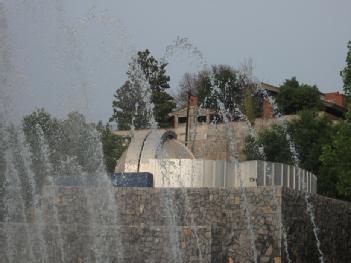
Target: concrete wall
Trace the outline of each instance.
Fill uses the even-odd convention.
[[[142,172],[149,172],[153,174],[154,182],[154,187],[224,187],[228,188],[235,187],[240,187],[240,177],[244,187],[271,186],[271,185],[282,186],[298,190],[302,190],[312,193],[316,193],[317,187],[317,177],[313,174],[303,169],[286,164],[261,161],[248,161],[240,163],[240,176],[238,169],[235,164],[224,160],[177,159],[150,159],[149,162],[142,164]]]
[[[261,161],[254,160],[240,163],[241,172],[243,181],[245,186],[269,186],[273,185],[280,186],[284,186],[288,188],[304,191],[311,193],[317,193],[317,177],[312,173],[306,170],[291,165],[280,163],[276,163]],[[253,184],[252,180],[256,181]]]
[[[247,227],[245,212],[245,202],[240,189],[202,188],[150,188],[146,189],[136,188],[114,188],[112,196],[116,202],[114,206],[109,206],[107,200],[107,189],[102,187],[47,187],[41,205],[43,217],[39,220],[34,218],[30,208],[27,212],[27,223],[20,215],[20,209],[14,209],[18,214],[11,214],[6,222],[0,222],[0,262],[46,262],[42,255],[46,253],[48,262],[228,262],[229,257],[235,262],[252,262],[252,250],[250,246],[250,234]],[[318,255],[310,222],[306,210],[304,195],[300,192],[277,188],[274,193],[270,187],[246,188],[247,197],[258,257],[258,262],[287,262],[283,250],[280,222],[282,219],[288,234],[288,251],[294,262],[318,262]],[[351,257],[351,239],[349,230],[351,226],[351,204],[314,195],[311,199],[314,208],[317,224],[320,229],[321,247],[328,262],[347,262]],[[37,233],[43,233],[42,242],[46,245],[44,251]],[[60,249],[61,244],[64,252],[63,256]]]
[[[154,175],[154,186],[157,187],[235,187],[239,185],[239,180],[237,176],[235,165],[223,160],[210,160],[188,159],[151,159],[148,164],[143,166],[146,170]]]

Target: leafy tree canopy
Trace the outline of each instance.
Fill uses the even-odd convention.
[[[319,158],[322,153],[322,146],[330,143],[334,132],[334,128],[330,120],[325,117],[319,117],[316,113],[309,111],[303,111],[299,113],[299,118],[292,121],[288,124],[288,130],[294,143],[297,153],[300,164],[299,163],[300,167],[309,170],[316,174],[319,174],[321,163]]]
[[[65,146],[63,142],[64,134],[63,128],[60,121],[53,117],[42,108],[41,108],[24,117],[22,122],[23,130],[27,143],[29,144],[32,156],[32,169],[34,173],[37,184],[40,189],[44,181],[44,180],[49,172],[54,173],[59,170],[58,168],[59,164],[62,159],[62,154],[65,150]],[[47,163],[45,158],[53,164],[52,171],[47,171]],[[52,151],[45,153],[43,151],[43,143],[45,143]],[[44,156],[44,154],[48,154],[50,156]]]
[[[168,125],[168,113],[175,107],[174,98],[165,91],[170,88],[169,84],[170,78],[166,73],[166,68],[167,64],[158,62],[150,53],[148,49],[144,51],[139,51],[136,57],[132,58],[127,74],[128,80],[118,89],[116,91],[113,102],[113,114],[109,121],[115,121],[118,123],[119,129],[124,130],[130,129],[132,123],[136,129],[145,128],[148,126],[152,113],[160,126],[163,127]],[[149,103],[152,103],[154,108],[152,112],[150,112]]]
[[[99,171],[100,167],[100,163],[103,158],[101,148],[100,138],[95,128],[95,124],[87,123],[84,116],[76,111],[68,114],[67,118],[63,120],[59,120],[53,117],[43,109],[39,109],[23,118],[23,128],[26,139],[30,147],[32,155],[32,168],[38,179],[45,178],[45,173],[51,172],[54,175],[78,175],[84,173],[91,175],[96,175]],[[47,161],[51,164],[51,171],[47,171]]]
[[[258,134],[258,138],[253,138],[252,136],[248,136],[245,141],[245,149],[244,151],[247,156],[247,160],[258,159],[274,162],[288,163],[291,164],[292,162],[292,156],[287,138],[285,129],[279,125],[274,125],[269,128],[263,131]]]
[[[322,104],[320,97],[320,93],[316,86],[312,86],[305,84],[301,84],[297,81],[295,77],[291,78],[292,79],[287,79],[280,88],[280,91],[277,96],[276,101],[282,113],[287,114],[295,114],[300,111],[305,110],[319,110]]]
[[[234,116],[239,115],[236,111],[238,108],[247,115],[249,115],[250,120],[253,115],[253,118],[261,113],[262,97],[256,96],[256,85],[246,74],[227,65],[213,65],[210,70],[203,70],[196,74],[186,73],[183,78],[180,84],[180,90],[178,95],[178,99],[181,104],[185,104],[187,100],[187,93],[188,91],[197,96],[201,105],[207,108],[211,108],[217,110],[219,109],[218,100],[222,102],[227,110]]]
[[[336,197],[350,201],[351,201],[351,127],[351,116],[349,113],[346,120],[339,124],[338,123],[337,131],[330,144],[323,145],[322,155],[319,157],[322,163],[321,176],[318,182],[320,191],[331,197]]]
[[[43,109],[39,109],[24,117],[23,122],[23,127],[24,133],[32,154],[32,169],[38,184],[40,187],[49,172],[56,176],[63,175],[80,175],[83,173],[90,175],[97,175],[105,168],[100,166],[103,160],[107,172],[113,172],[117,161],[129,143],[124,138],[113,134],[108,124],[104,126],[101,121],[98,125],[92,123],[88,123],[83,115],[77,112],[72,112],[68,114],[67,118],[61,120],[54,118]],[[50,162],[51,167],[51,171],[47,171],[48,167],[46,162]],[[47,152],[43,153],[43,147],[46,147]],[[42,155],[47,153],[47,157]]]
[[[299,166],[316,174],[318,178],[318,193],[327,196],[347,200],[351,200],[351,134],[351,115],[349,112],[345,121],[334,124],[325,117],[319,117],[316,113],[309,111],[303,111],[299,113],[299,118],[288,123],[287,129],[294,144],[299,162]],[[245,140],[245,152],[248,160],[263,160],[275,162],[292,163],[292,156],[286,136],[286,132],[282,126],[275,125],[258,134],[258,139],[248,135]]]
[[[103,149],[105,166],[106,166],[106,170],[111,173],[114,172],[118,159],[119,159],[124,151],[127,147],[129,141],[125,141],[128,140],[120,136],[113,134],[109,125],[107,124],[104,126],[101,121],[97,126],[97,130],[100,132],[101,136],[101,140]]]

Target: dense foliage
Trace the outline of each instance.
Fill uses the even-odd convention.
[[[112,133],[108,125],[103,126],[102,123],[97,125],[87,122],[82,114],[75,112],[70,113],[65,119],[58,119],[53,117],[43,109],[39,109],[24,117],[22,123],[22,128],[14,125],[7,125],[3,122],[0,122],[0,220],[3,219],[5,206],[3,197],[7,194],[8,184],[12,182],[20,182],[21,192],[26,208],[33,205],[34,195],[40,193],[45,184],[50,184],[49,175],[54,177],[59,176],[79,176],[83,175],[92,176],[103,176],[106,172],[113,172],[117,161],[126,147],[128,142],[123,138]]]
[[[30,147],[32,158],[32,169],[38,179],[38,183],[42,183],[41,178],[45,178],[46,173],[50,172],[54,175],[78,175],[84,173],[90,175],[95,175],[101,171],[99,169],[106,169],[107,172],[113,172],[117,161],[129,143],[125,138],[113,134],[109,125],[103,125],[101,121],[96,125],[92,123],[88,123],[82,114],[75,112],[69,113],[66,119],[62,120],[54,118],[43,109],[39,109],[28,115],[23,118],[23,129],[26,140]],[[47,161],[51,164],[50,171],[48,171]],[[100,166],[103,159],[105,167]]]
[[[186,104],[187,92],[189,91],[194,95],[198,96],[199,102],[203,107],[219,110],[218,100],[222,102],[233,118],[238,117],[237,107],[248,116],[251,121],[253,119],[261,114],[263,98],[256,93],[257,85],[248,75],[227,65],[213,65],[210,70],[203,70],[196,74],[192,74],[186,73],[183,78],[180,84],[180,89],[178,97],[180,104]]]
[[[285,114],[295,114],[300,111],[305,110],[318,110],[322,106],[320,97],[320,93],[316,86],[312,86],[305,84],[301,84],[297,81],[295,77],[286,80],[280,88],[280,91],[276,97],[276,101],[281,112]]]
[[[166,68],[167,64],[158,62],[150,53],[150,51],[146,49],[145,51],[139,51],[136,57],[133,57],[128,69],[127,74],[128,80],[118,89],[116,91],[113,102],[113,114],[109,121],[116,121],[120,130],[129,130],[132,124],[137,129],[148,127],[152,113],[159,126],[164,127],[169,125],[168,118],[168,114],[175,106],[174,98],[165,91],[170,88],[169,84],[170,78],[166,73]],[[147,103],[152,103],[154,107],[153,111],[150,114]],[[151,94],[146,94],[151,91]]]
[[[319,117],[316,113],[309,111],[304,111],[299,113],[299,118],[288,123],[286,130],[281,126],[275,125],[270,128],[265,130],[258,134],[258,138],[247,137],[245,143],[245,152],[247,159],[252,160],[256,159],[275,162],[292,163],[292,157],[286,135],[288,131],[295,148],[300,167],[311,171],[318,176],[318,193],[331,197],[347,200],[351,200],[351,119],[350,117],[345,120],[338,123],[334,124],[325,117]]]
[[[118,159],[119,159],[124,151],[127,147],[129,142],[129,140],[117,135],[113,134],[109,125],[107,124],[104,126],[101,121],[97,127],[97,129],[100,133],[104,156],[104,161],[107,172],[111,172],[110,173],[114,172]]]
[[[322,164],[319,182],[319,188],[320,192],[330,196],[336,197],[350,201],[351,201],[351,126],[351,117],[348,113],[346,120],[336,126],[336,132],[331,141],[331,142],[322,146],[322,155],[319,157]]]
[[[31,168],[35,176],[36,184],[40,190],[48,173],[54,176],[66,175],[70,176],[85,175],[97,175],[104,172],[105,168],[103,164],[103,154],[101,145],[100,136],[93,123],[88,123],[83,115],[77,112],[69,113],[66,119],[62,120],[54,118],[44,110],[40,109],[23,118],[23,128],[25,139],[28,144],[31,155]]]
[[[268,129],[262,131],[257,138],[249,136],[245,139],[245,147],[244,152],[247,156],[247,159],[251,160],[255,159],[264,160],[275,162],[288,163],[292,164],[292,155],[289,147],[289,143],[286,137],[286,132],[282,126],[274,125]]]
[[[294,143],[299,161],[299,165],[303,168],[309,170],[318,175],[322,164],[319,159],[322,153],[322,149],[323,145],[329,144],[333,136],[334,128],[330,120],[325,117],[319,117],[316,113],[309,111],[303,111],[299,113],[299,118],[293,121],[288,124],[288,130]]]

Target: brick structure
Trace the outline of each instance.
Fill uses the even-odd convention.
[[[263,102],[262,108],[263,106],[262,113],[262,118],[265,119],[271,119],[275,116],[273,116],[273,111],[271,103],[266,99],[264,99]]]
[[[319,93],[322,101],[323,107],[321,114],[325,114],[327,116],[331,119],[338,119],[343,117],[344,112],[346,112],[344,95],[337,92],[333,92],[329,93]],[[266,98],[263,102],[263,113],[262,115],[263,119],[270,119],[274,117],[273,114],[272,106]],[[280,91],[279,87],[274,86],[270,84],[262,82],[261,87],[266,90],[269,95],[273,97],[277,96]]]
[[[326,93],[322,95],[323,100],[328,102],[333,103],[339,106],[340,107],[345,107],[345,100],[344,95],[343,95],[338,92],[332,92],[330,93]]]

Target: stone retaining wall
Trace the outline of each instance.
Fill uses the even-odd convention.
[[[318,237],[320,241],[320,248],[324,256],[324,262],[336,263],[347,262],[351,262],[351,203],[324,197],[317,195],[312,195],[308,200],[313,206],[312,208],[315,219],[315,223],[318,228]],[[319,262],[319,256],[316,239],[313,233],[313,226],[311,222],[311,218],[306,210],[306,199],[300,192],[289,189],[284,189],[282,197],[282,220],[287,232],[289,253],[293,262]]]
[[[26,209],[27,223],[20,214],[19,210],[8,217],[9,222],[0,223],[0,262],[46,262],[42,259],[45,254],[49,262],[236,262],[253,262],[253,252],[251,246],[251,235],[247,225],[246,203],[239,189],[205,188],[116,188],[94,187],[47,187],[41,203],[42,215],[41,220],[33,209]],[[275,197],[273,198],[273,189],[268,187],[246,188],[247,198],[254,235],[254,243],[257,250],[258,262],[286,262],[280,226],[280,219],[285,224],[288,234],[289,253],[294,262],[318,262],[318,255],[312,230],[302,193],[279,188],[275,189]],[[312,201],[315,206],[316,220],[321,232],[322,249],[328,262],[346,262],[351,256],[350,244],[351,204],[314,195]],[[46,244],[44,253],[40,242]]]

